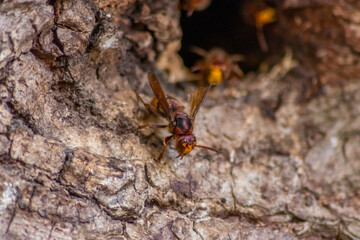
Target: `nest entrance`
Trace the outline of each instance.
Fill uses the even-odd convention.
[[[194,53],[190,51],[191,47],[196,46],[204,49],[209,50],[215,47],[224,49],[230,54],[242,54],[246,56],[246,61],[238,63],[245,73],[246,72],[257,70],[260,63],[268,53],[263,52],[259,44],[256,27],[248,19],[246,5],[247,1],[229,0],[225,1],[221,0],[213,0],[209,7],[202,11],[196,12],[190,17],[186,17],[186,12],[182,12],[181,21],[180,21],[183,32],[182,45],[179,55],[183,58],[185,65],[190,69],[200,57]],[[271,32],[271,27],[266,26],[264,29],[266,39],[269,43]]]

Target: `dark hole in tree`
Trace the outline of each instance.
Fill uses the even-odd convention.
[[[246,56],[246,60],[238,63],[244,72],[253,71],[257,69],[260,63],[267,54],[262,51],[258,41],[255,27],[245,20],[243,13],[244,1],[238,0],[213,0],[208,8],[199,12],[194,12],[191,17],[186,17],[186,12],[182,11],[180,23],[183,31],[182,46],[179,53],[183,59],[186,66],[190,68],[200,57],[190,51],[192,46],[196,46],[208,50],[217,47],[221,48],[231,54],[242,54]],[[269,44],[270,28],[266,25],[264,29],[266,38]]]

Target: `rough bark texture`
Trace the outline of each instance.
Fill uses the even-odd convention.
[[[279,62],[267,72],[250,74],[231,88],[219,87],[212,90],[196,119],[195,132],[199,143],[223,150],[221,155],[197,149],[182,160],[174,158],[176,154],[173,144],[168,148],[161,163],[154,160],[159,154],[162,139],[155,130],[147,129],[132,134],[118,135],[119,130],[130,129],[144,123],[146,110],[137,101],[132,89],[136,89],[148,100],[152,95],[145,76],[158,55],[181,37],[177,2],[168,0],[72,1],[0,1],[0,239],[336,239],[360,239],[360,233],[360,130],[360,96],[359,67],[360,6],[358,1],[345,0],[337,1],[283,1],[284,14],[279,20],[279,25],[300,61],[294,61],[290,49]],[[341,88],[327,83],[323,95],[315,97],[319,89],[316,83],[342,82]],[[181,97],[187,95],[179,88],[173,87],[163,82],[165,87]]]

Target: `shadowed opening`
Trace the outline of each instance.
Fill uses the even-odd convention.
[[[257,30],[254,24],[249,21],[249,12],[245,4],[250,1],[232,0],[213,0],[209,7],[202,11],[195,11],[191,17],[187,17],[185,11],[182,11],[180,23],[183,31],[182,46],[179,53],[183,59],[186,66],[190,68],[200,57],[196,54],[190,51],[192,46],[196,46],[206,50],[209,50],[215,47],[222,48],[230,54],[242,54],[246,56],[246,60],[238,63],[241,69],[245,72],[256,70],[263,59],[269,54],[262,51],[257,36]],[[269,36],[271,33],[271,27],[265,25],[264,30],[265,37],[270,47]]]

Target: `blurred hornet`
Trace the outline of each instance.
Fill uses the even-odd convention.
[[[183,158],[183,156],[191,152],[191,150],[195,147],[203,148],[218,152],[217,150],[205,146],[197,145],[196,137],[192,134],[195,117],[210,87],[206,88],[200,88],[191,95],[190,100],[190,114],[184,113],[184,106],[182,105],[174,98],[164,94],[163,90],[157,78],[153,72],[148,73],[148,81],[155,95],[150,104],[145,103],[138,93],[135,92],[139,100],[153,113],[167,119],[169,124],[164,125],[153,123],[143,125],[131,131],[132,132],[146,127],[159,128],[168,128],[171,135],[165,138],[163,142],[163,146],[160,154],[158,160],[162,158],[168,143],[173,137],[176,144],[176,149],[179,155],[177,157]]]
[[[223,50],[219,48],[214,48],[207,52],[200,48],[195,47],[191,50],[195,53],[204,58],[199,61],[192,67],[192,71],[200,71],[203,81],[208,83],[210,85],[217,85],[224,81],[230,80],[232,77],[239,78],[243,77],[244,73],[239,67],[236,62],[244,60],[244,56],[239,54],[230,55]]]
[[[201,11],[208,7],[210,5],[211,1],[212,0],[180,0],[180,8],[183,10],[187,11],[187,16],[190,17],[196,9],[196,11]]]
[[[272,23],[276,21],[276,11],[273,7],[267,6],[266,1],[260,0],[252,0],[247,3],[246,2],[244,9],[244,17],[256,27],[257,31],[257,36],[259,43],[260,46],[263,52],[267,52],[268,50],[268,45],[265,38],[263,29],[265,25]]]

